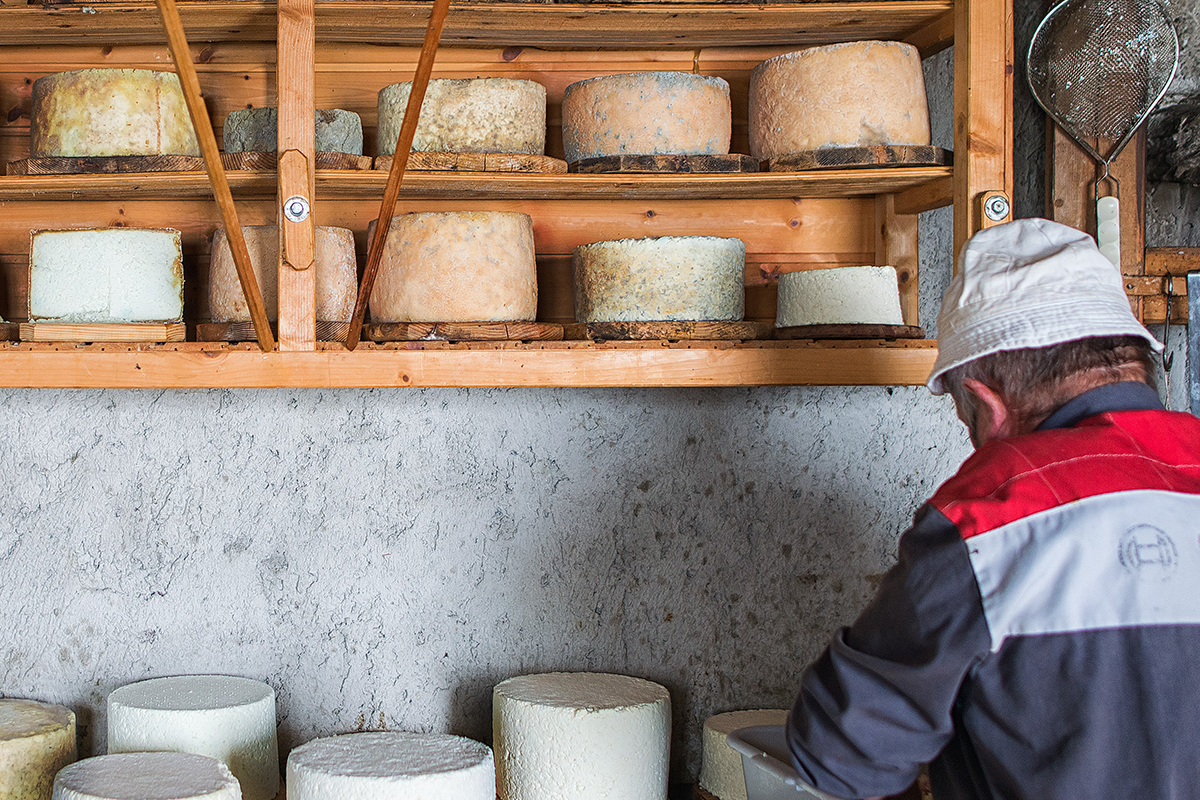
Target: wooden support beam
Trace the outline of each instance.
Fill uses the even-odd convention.
[[[894,266],[897,271],[901,308],[904,325],[919,326],[918,271],[919,267],[918,218],[916,214],[898,214],[895,209],[895,195],[879,195],[876,200],[876,264]]]

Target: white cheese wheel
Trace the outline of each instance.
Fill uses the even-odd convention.
[[[7,800],[50,800],[54,778],[58,771],[76,759],[76,734],[74,713],[65,707],[27,700],[13,699],[0,699],[0,798]]]
[[[528,215],[512,212],[460,212],[414,213],[393,218],[370,300],[371,319],[376,322],[430,322],[531,321],[537,317],[537,285],[532,220]],[[369,224],[368,239],[373,238],[376,222]]]
[[[551,673],[516,677],[496,685],[493,695],[493,732],[496,751],[497,784],[499,800],[561,800],[565,798],[603,797],[609,800],[665,800],[667,794],[671,717],[669,692],[661,685],[642,679],[620,675],[589,673]]]
[[[288,758],[286,790],[288,800],[495,800],[495,772],[491,749],[479,742],[459,736],[394,732],[371,732],[342,735],[314,740],[293,750]]]
[[[108,698],[108,746],[110,754],[144,751],[170,751],[196,754],[217,759],[227,765],[240,784],[242,796],[249,800],[272,800],[279,790],[279,764],[276,737],[275,692],[268,684],[244,678],[212,675],[158,678],[127,685],[114,691]]]
[[[564,152],[567,161],[613,155],[728,154],[731,134],[731,112],[729,84],[721,78],[677,72],[647,72],[604,76],[573,83],[566,88],[562,106]]]
[[[200,150],[176,73],[135,69],[86,69],[49,75],[38,79],[33,85],[30,124],[30,157],[84,157],[150,155],[176,155],[199,156]]]
[[[920,56],[916,48],[903,42],[864,41],[821,46],[777,56],[758,65],[751,74],[749,102],[750,153],[761,160],[821,148],[890,145],[927,145],[931,142],[928,108]]]
[[[98,229],[32,231],[29,290],[29,316],[31,320],[73,323],[121,323],[179,321],[183,311],[183,269],[180,231],[172,229],[104,228]]]
[[[535,81],[501,78],[477,78],[473,79],[439,79],[429,81],[412,147],[416,152],[448,152],[544,154],[546,123],[546,88]],[[411,90],[411,81],[388,85],[378,93],[378,154],[393,156]]]
[[[741,754],[727,745],[727,735],[738,728],[762,725],[782,725],[786,722],[787,710],[746,710],[723,713],[710,717],[704,724],[702,738],[702,763],[699,782],[700,787],[722,800],[747,800],[747,795]]]
[[[740,239],[701,236],[612,240],[580,246],[574,250],[575,315],[578,322],[742,320],[744,313],[744,280],[745,246]]]
[[[857,266],[798,271],[781,275],[778,284],[776,327],[836,324],[876,324],[903,325],[896,269],[889,266]]]
[[[54,780],[52,800],[238,800],[242,797],[238,783],[225,765],[216,759],[192,754],[172,752],[141,752],[102,756],[81,760],[62,769]]]
[[[278,152],[278,116],[276,107],[235,109],[227,115],[224,122],[222,137],[225,152]],[[363,134],[361,118],[357,113],[339,109],[315,111],[315,151],[344,153],[363,155]]]
[[[357,291],[357,270],[353,232],[349,229],[317,226],[314,243],[316,318],[322,321],[349,321],[352,315]],[[225,228],[218,228],[213,235],[209,288],[211,319],[216,322],[251,321],[249,308],[239,281]],[[277,226],[243,226],[242,230],[268,317],[273,321],[278,319],[278,283],[279,233]]]

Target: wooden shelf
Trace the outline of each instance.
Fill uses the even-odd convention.
[[[909,40],[927,54],[947,46],[953,38],[953,0],[895,0],[764,4],[732,3],[719,5],[675,2],[641,3],[459,3],[451,6],[441,44],[445,45],[575,48],[682,48],[817,44],[866,39]],[[153,2],[98,2],[93,4],[0,7],[0,44],[69,44],[90,38],[126,43],[159,43],[164,39],[157,10]],[[317,40],[387,44],[420,45],[429,12],[429,3],[392,0],[316,0]],[[276,34],[276,4],[260,0],[183,0],[178,7],[191,42],[232,41],[274,41]]]
[[[272,388],[505,387],[607,387],[624,386],[697,387],[815,385],[923,385],[936,357],[936,341],[861,341],[827,342],[766,342],[748,343],[584,342],[361,345],[352,353],[339,343],[321,343],[316,351],[262,354],[255,346],[196,343],[139,346],[0,344],[0,386],[63,388]]]

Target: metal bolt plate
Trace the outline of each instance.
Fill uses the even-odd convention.
[[[287,198],[284,204],[284,215],[287,220],[294,223],[304,222],[308,218],[310,211],[310,205],[306,198],[298,195]]]

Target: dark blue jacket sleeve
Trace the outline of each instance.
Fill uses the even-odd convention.
[[[926,505],[918,513],[914,526],[901,537],[898,564],[885,575],[875,599],[852,627],[840,630],[820,658],[804,672],[798,699],[788,718],[787,735],[794,762],[802,777],[813,786],[841,798],[860,798],[899,793],[916,779],[920,764],[932,761],[953,736],[952,712],[959,689],[970,668],[989,653],[990,641],[979,593],[965,544],[954,525],[939,512]]]

